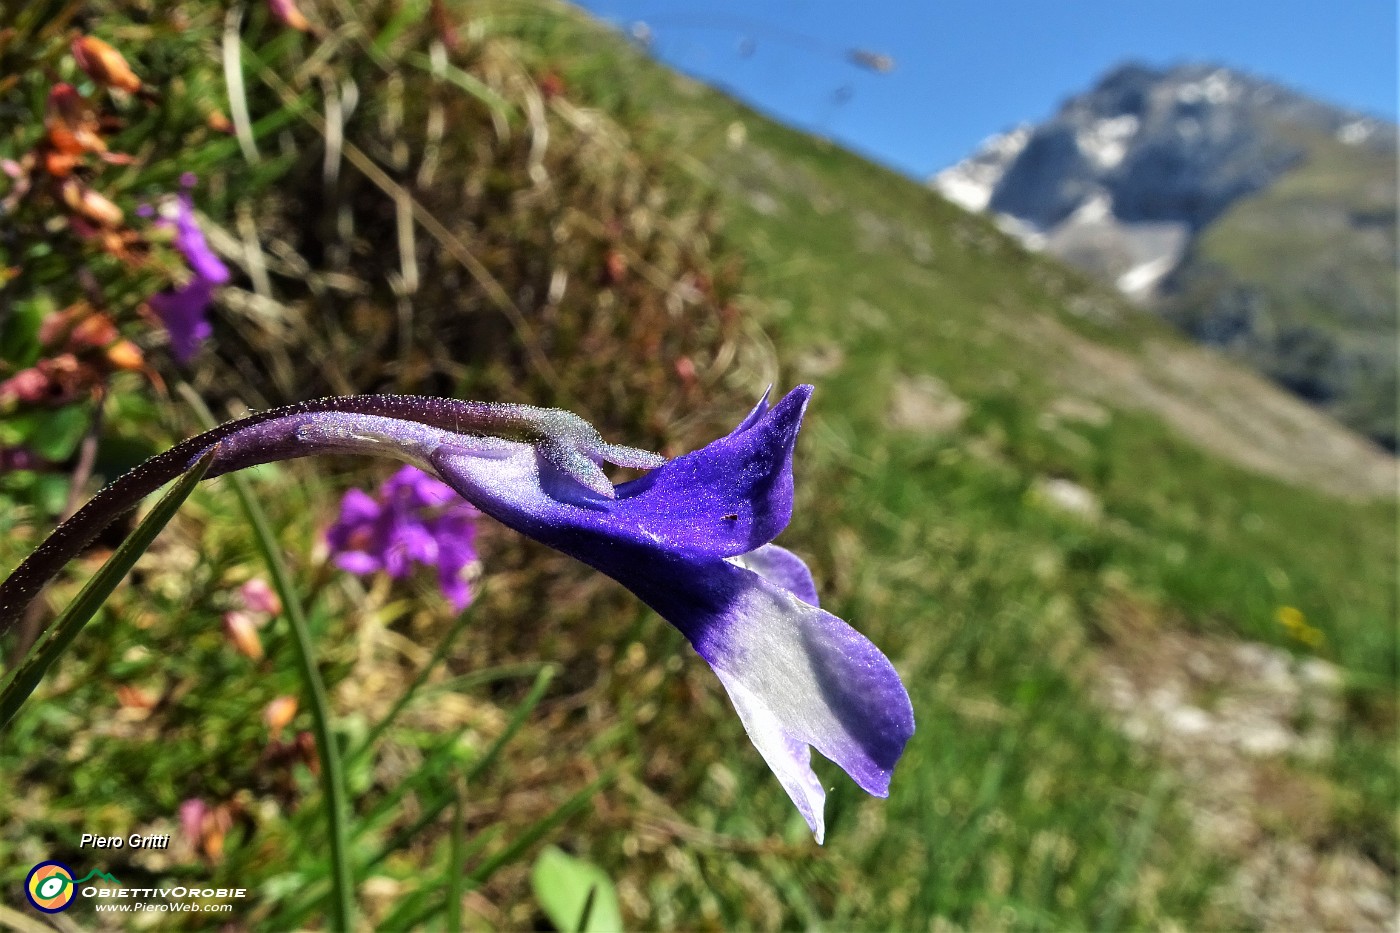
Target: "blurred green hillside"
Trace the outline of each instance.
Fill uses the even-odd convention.
[[[679,453],[727,431],[768,383],[817,386],[796,455],[797,510],[781,541],[811,563],[825,606],[863,631],[894,660],[912,695],[918,729],[885,801],[866,799],[836,768],[817,764],[829,793],[827,844],[819,849],[684,639],[616,586],[499,529],[483,530],[483,594],[460,630],[429,584],[362,583],[328,566],[319,538],[344,488],[385,472],[354,463],[285,464],[251,476],[304,593],[350,764],[361,909],[375,927],[543,928],[527,878],[541,838],[591,860],[611,876],[629,929],[865,929],[1372,927],[1392,917],[1397,858],[1395,461],[1344,428],[921,187],[673,74],[571,8],[533,1],[449,5],[458,48],[424,0],[369,5],[302,4],[321,36],[281,31],[255,6],[240,27],[216,4],[183,4],[180,25],[136,2],[86,7],[87,27],[127,41],[137,68],[220,80],[219,50],[238,43],[259,163],[227,136],[198,143],[211,241],[238,271],[220,300],[210,349],[187,371],[162,363],[169,384],[185,379],[221,414],[322,393],[393,389],[566,405],[611,439]],[[74,848],[78,831],[178,832],[175,811],[189,797],[229,804],[221,848],[107,862],[120,878],[247,884],[257,895],[238,921],[271,929],[324,924],[325,847],[315,779],[265,734],[263,707],[300,687],[279,625],[264,630],[268,658],[256,664],[233,652],[219,630],[231,587],[263,571],[228,484],[205,486],[4,737],[0,766],[18,789],[0,802],[0,898],[18,911],[24,871],[41,857],[92,860]],[[107,420],[103,474],[198,428],[179,397],[133,389]],[[62,486],[16,474],[0,479],[0,566],[12,566],[51,523]],[[440,669],[378,742],[361,743],[442,643]],[[113,181],[124,207],[152,194],[155,182],[135,169]]]
[[[1223,348],[1392,450],[1396,449],[1396,370],[1395,305],[1396,221],[1395,154],[1393,148],[1349,145],[1325,133],[1290,125],[1282,134],[1302,152],[1299,166],[1262,191],[1235,204],[1206,231],[1169,285],[1164,313],[1190,333]]]

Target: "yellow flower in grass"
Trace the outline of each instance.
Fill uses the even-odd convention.
[[[1325,636],[1322,631],[1308,624],[1306,617],[1302,611],[1293,606],[1284,605],[1277,608],[1274,614],[1275,621],[1286,629],[1294,639],[1314,648],[1321,646],[1325,640]]]

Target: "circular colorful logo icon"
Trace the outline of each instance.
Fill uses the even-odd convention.
[[[67,909],[75,898],[76,888],[72,871],[65,865],[56,861],[45,861],[33,866],[26,879],[25,892],[31,905],[40,911],[47,913],[57,913]]]

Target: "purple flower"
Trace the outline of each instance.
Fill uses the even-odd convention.
[[[212,328],[204,316],[213,299],[213,288],[208,282],[195,278],[182,287],[156,294],[149,299],[150,306],[168,331],[172,356],[181,364],[187,364],[195,355],[199,347],[212,333]]]
[[[44,464],[44,460],[27,447],[20,446],[12,447],[0,446],[0,475],[10,472],[22,470],[35,470]]]
[[[654,454],[606,443],[590,425],[568,412],[524,406],[401,396],[370,396],[324,399],[262,413],[187,440],[116,481],[65,523],[0,586],[0,634],[15,624],[41,584],[126,508],[213,452],[206,479],[260,463],[330,452],[361,452],[393,457],[434,474],[482,512],[617,579],[679,630],[716,673],[754,744],[821,842],[825,792],[810,765],[811,747],[839,765],[869,794],[887,796],[892,772],[915,728],[911,703],[895,669],[874,645],[843,621],[819,608],[812,576],[800,558],[770,542],[788,525],[793,504],[792,452],[811,388],[801,385],[770,409],[767,395],[732,433],[670,463]],[[351,569],[404,573],[414,559],[451,566],[470,545],[458,526],[444,535],[459,556],[443,558],[443,534],[422,511],[449,509],[438,489],[401,471],[376,500],[362,493],[347,495],[333,540]],[[600,468],[604,462],[652,471],[615,489]]]
[[[719,677],[751,739],[821,842],[825,793],[810,765],[810,747],[837,763],[869,794],[887,796],[891,774],[914,728],[911,703],[895,669],[873,644],[842,620],[820,609],[811,573],[797,555],[770,543],[789,523],[793,501],[792,451],[812,387],[800,386],[769,410],[767,395],[731,434],[674,461],[604,443],[590,426],[568,413],[520,406],[488,406],[463,412],[442,401],[443,410],[402,414],[398,408],[376,403],[388,416],[340,411],[296,414],[227,435],[209,475],[268,459],[330,450],[372,452],[407,460],[433,472],[486,514],[615,578],[680,630]],[[597,466],[606,460],[623,466],[658,467],[641,478],[613,488]],[[473,417],[497,429],[529,438],[529,442],[460,433],[459,419]]]
[[[176,197],[175,244],[191,267],[192,277],[185,285],[156,294],[149,299],[149,304],[168,331],[172,354],[179,363],[186,364],[193,358],[200,344],[210,336],[212,329],[204,314],[213,301],[214,288],[227,282],[230,277],[229,270],[209,247],[195,217],[190,189],[195,182],[191,173],[182,176],[183,191]],[[161,221],[162,225],[169,225],[170,221]]]
[[[615,578],[680,630],[719,677],[752,740],[820,841],[824,834],[824,790],[810,766],[809,745],[837,763],[869,794],[887,796],[891,774],[914,728],[911,702],[894,668],[875,646],[842,620],[820,609],[810,570],[797,556],[769,542],[788,524],[793,502],[792,451],[811,388],[802,385],[769,410],[766,397],[733,433],[617,488],[613,500],[595,496],[526,445],[507,442],[444,442],[427,458],[445,480],[488,515]]]
[[[471,593],[463,571],[478,559],[475,547],[475,522],[479,514],[471,504],[462,500],[450,487],[412,466],[404,466],[382,485],[374,498],[355,488],[346,493],[342,501],[339,519],[326,533],[337,566],[355,574],[364,575],[385,571],[394,579],[404,579],[416,564],[436,567],[444,596],[460,611],[471,602]]]

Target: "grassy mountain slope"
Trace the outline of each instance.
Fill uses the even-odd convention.
[[[681,153],[677,168],[708,181],[730,212],[724,236],[747,256],[754,312],[772,336],[781,364],[780,383],[811,379],[819,389],[799,453],[800,511],[786,542],[812,558],[834,611],[856,621],[896,658],[911,685],[920,727],[887,805],[862,804],[838,781],[835,830],[816,872],[820,914],[838,926],[909,927],[936,915],[971,924],[1106,924],[1113,920],[1202,922],[1212,880],[1176,809],[1158,809],[1160,767],[1141,758],[1090,699],[1092,658],[1118,638],[1150,637],[1121,619],[1145,619],[1146,632],[1189,630],[1288,644],[1275,610],[1292,604],[1326,635],[1322,652],[1353,674],[1352,714],[1341,727],[1339,753],[1321,766],[1300,766],[1326,788],[1327,829],[1394,869],[1393,843],[1384,814],[1395,798],[1393,764],[1382,743],[1393,722],[1393,461],[1268,385],[1202,353],[1075,274],[1025,253],[989,226],[906,180],[813,138],[781,128],[721,95],[663,71],[590,25],[535,22],[526,32],[590,100],[651,131],[653,141]],[[1044,507],[1040,483],[1058,476],[1083,485],[1102,501],[1102,516],[1088,522]],[[722,870],[705,883],[724,890]],[[1253,418],[1257,437],[1238,438]],[[1093,411],[1080,421],[1056,413]]]
[[[1169,316],[1189,332],[1217,344],[1391,449],[1396,449],[1395,322],[1396,200],[1394,155],[1371,146],[1349,145],[1323,133],[1308,133],[1295,126],[1288,135],[1306,154],[1299,166],[1266,189],[1235,204],[1203,233],[1185,264],[1173,277],[1165,307]]]

